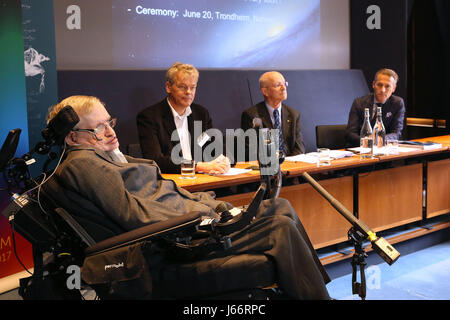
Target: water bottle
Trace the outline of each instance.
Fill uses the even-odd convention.
[[[373,156],[373,134],[369,118],[370,117],[368,108],[365,108],[364,118],[364,122],[360,132],[360,157],[361,159],[365,159],[372,158]]]
[[[381,107],[377,107],[376,123],[375,124],[373,130],[373,140],[374,148],[381,148],[385,147],[386,143],[386,131],[384,125],[382,121],[382,111]]]

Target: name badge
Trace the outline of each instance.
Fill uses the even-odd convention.
[[[204,147],[202,146],[210,139],[209,135],[204,132],[202,132],[202,134],[198,137],[197,142],[200,147]]]

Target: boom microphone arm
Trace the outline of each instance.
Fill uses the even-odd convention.
[[[352,290],[353,294],[357,294],[364,300],[366,296],[366,285],[364,269],[366,264],[364,260],[367,256],[363,247],[363,242],[366,238],[371,241],[373,250],[386,262],[391,265],[399,258],[400,253],[391,246],[384,238],[378,237],[376,235],[366,224],[359,220],[347,209],[338,201],[334,198],[307,173],[305,171],[302,175],[312,186],[317,191],[348,221],[349,221],[352,226],[348,233],[349,238],[354,245],[355,249],[351,264],[352,264]],[[357,269],[358,264],[360,268],[361,278],[360,284],[356,279]]]
[[[323,187],[312,178],[308,173],[304,172],[302,175],[312,186],[317,191],[348,221],[357,230],[362,233],[364,237],[371,241],[373,249],[379,254],[384,261],[391,265],[397,260],[400,255],[400,253],[393,248],[385,239],[376,236],[375,232],[370,229],[365,223],[358,219],[344,206],[337,200],[326,191]]]

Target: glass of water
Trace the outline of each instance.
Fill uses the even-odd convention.
[[[397,139],[387,139],[386,144],[387,154],[394,155],[398,155],[399,153],[399,143]]]
[[[326,148],[320,148],[317,150],[318,154],[318,166],[327,166],[331,164],[330,149]]]
[[[195,162],[196,161],[192,160],[183,159],[181,162],[181,179],[195,179]]]

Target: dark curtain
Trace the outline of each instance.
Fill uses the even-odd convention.
[[[449,134],[450,132],[450,94],[447,93],[450,88],[450,1],[446,0],[434,0],[438,20],[438,24],[440,32],[441,38],[444,54],[444,59],[441,71],[444,73],[443,79],[444,87],[445,88],[441,93],[441,100],[445,118],[447,123],[446,129],[446,133]]]
[[[423,133],[424,136],[445,134],[449,132],[450,120],[450,96],[447,92],[450,87],[450,0],[409,0],[408,5],[408,107],[408,116],[438,119],[447,119],[447,129],[436,129]]]

